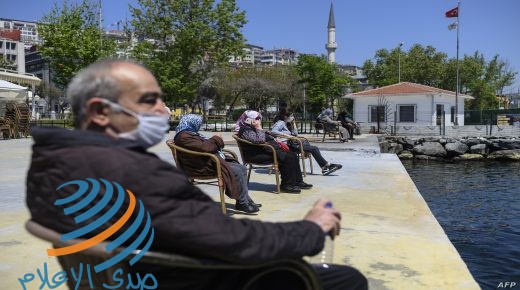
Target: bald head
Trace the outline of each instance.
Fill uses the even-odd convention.
[[[131,61],[112,59],[108,59],[99,61],[90,65],[78,73],[69,84],[67,91],[67,95],[71,100],[72,108],[74,119],[75,127],[80,128],[87,118],[87,102],[94,97],[102,98],[117,102],[122,93],[130,89],[143,76],[149,81],[157,82],[148,70],[138,63]]]

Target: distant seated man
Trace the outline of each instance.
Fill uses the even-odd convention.
[[[358,128],[358,124],[354,121],[348,117],[346,111],[343,111],[338,114],[337,121],[339,121],[344,128],[347,129],[348,132],[350,136],[349,140],[355,140],[354,136],[355,130],[356,129]]]
[[[326,108],[328,109],[323,110],[321,114],[318,116],[318,120],[323,123],[324,126],[328,126],[330,128],[334,128],[338,125],[340,136],[340,141],[343,142],[350,142],[349,139],[350,137],[348,131],[344,128],[342,127],[339,121],[334,121],[332,118],[332,111],[330,108]]]
[[[202,116],[194,114],[189,114],[182,117],[176,129],[176,134],[174,138],[175,144],[189,150],[215,154],[222,159],[221,164],[221,168],[227,195],[237,201],[234,209],[248,213],[253,213],[258,212],[261,205],[253,202],[248,193],[247,168],[243,165],[239,164],[238,161],[226,156],[222,150],[224,147],[224,142],[221,137],[215,135],[210,138],[208,138],[199,133],[200,128],[202,124]],[[215,172],[208,172],[213,162],[207,158],[183,160],[186,165],[195,170],[210,174]]]
[[[71,197],[75,190],[73,185],[57,191],[60,185],[73,180],[101,179],[120,184],[123,188],[131,191],[148,212],[155,235],[150,249],[204,258],[210,258],[240,264],[253,264],[283,259],[294,259],[316,254],[323,248],[325,232],[334,236],[339,232],[341,215],[336,210],[325,207],[327,200],[320,200],[300,221],[275,223],[244,219],[235,219],[222,213],[218,204],[191,183],[181,171],[146,150],[162,141],[168,126],[168,114],[161,99],[161,90],[154,76],[141,65],[121,60],[105,60],[93,64],[77,74],[68,86],[67,95],[72,101],[73,114],[75,119],[75,130],[55,128],[36,128],[31,132],[34,139],[32,159],[27,178],[27,204],[33,221],[60,233],[70,233],[85,225],[76,224],[75,218],[85,211],[75,211],[65,215],[63,206],[55,205],[56,201]],[[141,273],[152,273],[158,280],[158,289],[244,289],[244,278],[252,273],[245,271],[217,271],[177,268],[173,269],[159,265],[147,265],[139,262],[130,268]],[[329,265],[328,269],[318,265],[314,268],[324,289],[367,289],[367,280],[356,270],[347,266]],[[106,211],[118,205],[120,210],[93,230],[84,234],[81,238],[90,238],[103,232],[120,220],[130,203],[128,195],[122,200],[115,194],[107,200],[102,199],[107,192],[100,191],[100,196],[90,201],[89,208],[108,202],[106,207],[86,220],[88,224],[105,216]],[[114,237],[120,237],[139,217],[135,211]],[[284,279],[277,279],[268,289],[292,288],[284,283]],[[135,233],[123,246],[138,240]]]

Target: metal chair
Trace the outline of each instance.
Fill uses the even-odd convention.
[[[266,144],[256,144],[240,138],[236,133],[232,136],[236,140],[244,165],[248,166],[248,181],[249,181],[252,169],[261,168],[269,168],[273,170],[275,174],[276,178],[276,192],[280,194],[280,181],[278,161],[276,151],[272,145]],[[257,163],[252,160],[252,156],[248,154],[246,150],[243,150],[247,147],[252,148],[256,148],[260,150],[268,149],[272,154],[272,161],[268,163]]]
[[[323,129],[323,133],[322,142],[324,142],[327,135],[335,140],[337,135],[338,137],[339,135],[339,126],[326,123],[320,121],[319,123]],[[316,126],[318,123],[319,122],[316,122]]]
[[[287,259],[277,260],[265,263],[252,265],[234,264],[216,260],[194,258],[177,254],[151,251],[147,251],[140,259],[138,263],[142,263],[146,265],[158,265],[171,268],[172,270],[179,269],[210,270],[231,270],[235,271],[246,270],[258,270],[245,283],[241,289],[247,290],[252,289],[258,289],[258,285],[266,276],[278,271],[286,277],[285,273],[292,274],[288,279],[294,278],[294,282],[302,284],[306,290],[320,290],[321,286],[314,271],[309,264],[300,259]],[[77,268],[80,263],[92,265],[101,263],[111,258],[125,249],[120,247],[110,251],[105,250],[109,242],[101,242],[80,252],[58,257],[59,263],[66,272],[73,267]],[[128,273],[130,269],[127,261],[139,254],[141,250],[135,250],[128,255],[125,260],[95,275],[81,275],[81,280],[77,289],[75,279],[68,279],[67,283],[70,289],[91,290],[91,285],[113,284],[114,270],[122,269],[124,273]],[[82,239],[75,239],[64,242],[60,240],[61,234],[29,219],[25,225],[27,231],[31,234],[50,243],[56,248],[68,246],[85,241]]]
[[[302,171],[305,178],[306,176],[306,170],[305,159],[308,159],[311,172],[312,175],[313,173],[312,155],[309,153],[304,151],[303,146],[303,142],[305,141],[309,142],[306,138],[302,137],[297,137],[283,134],[280,137],[288,139],[294,142],[296,142],[300,145],[298,147],[300,151],[294,153],[297,153],[300,157],[302,165]]]
[[[221,160],[214,153],[206,153],[189,150],[176,145],[172,139],[165,142],[171,150],[174,159],[178,168],[183,170],[193,184],[208,184],[217,185],[219,188],[221,208],[223,213],[226,214],[226,207],[224,190],[225,190],[221,167]],[[185,163],[192,158],[207,158],[212,160],[214,167],[209,170],[215,174],[206,175],[202,175],[195,172]],[[226,154],[230,154],[234,159],[238,160],[238,159],[235,153],[229,150],[225,150]],[[201,182],[196,180],[214,180],[207,182]]]

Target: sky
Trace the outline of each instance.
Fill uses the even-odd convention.
[[[365,60],[374,57],[376,50],[383,48],[393,49],[403,42],[402,50],[408,50],[413,44],[430,45],[452,57],[456,57],[456,30],[449,31],[447,27],[457,18],[446,18],[443,13],[457,6],[457,0],[334,0],[336,30],[336,39],[338,46],[336,53],[337,63],[361,66]],[[326,54],[325,45],[327,38],[327,28],[330,0],[237,0],[239,7],[245,11],[248,22],[243,29],[243,33],[248,43],[268,48],[291,48],[303,53]],[[520,72],[520,0],[462,0],[460,12],[460,55],[472,54],[476,51],[482,52],[487,60],[497,54],[508,63],[514,71]],[[24,20],[38,20],[49,11],[55,1],[51,0],[20,0],[14,1],[0,0],[0,17]],[[105,29],[117,21],[132,17],[128,11],[128,3],[135,5],[136,0],[102,0]],[[520,75],[517,75],[515,84],[506,89],[506,93],[520,91]]]

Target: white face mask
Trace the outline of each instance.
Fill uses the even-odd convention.
[[[168,120],[169,122],[169,115],[165,114],[160,115],[156,114],[136,113],[118,104],[105,99],[104,99],[103,103],[107,104],[115,111],[124,112],[134,117],[138,120],[138,127],[131,131],[118,134],[120,138],[131,140],[135,141],[145,148],[151,147],[162,141],[169,127]]]
[[[289,122],[289,123],[294,121],[294,116],[290,115],[292,116],[289,116],[288,120],[287,118],[287,122]]]

